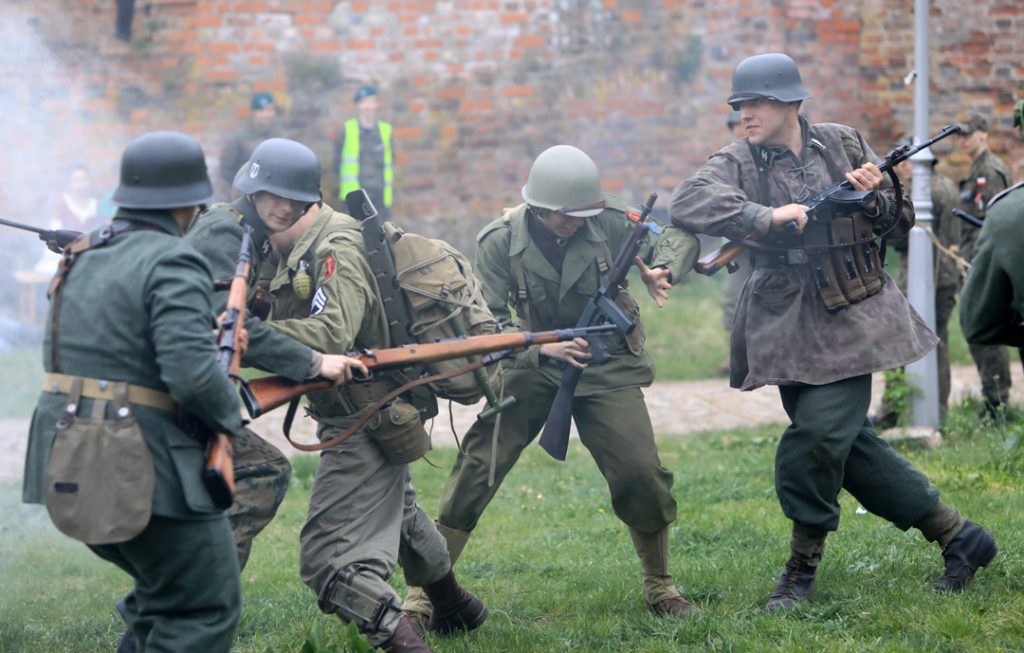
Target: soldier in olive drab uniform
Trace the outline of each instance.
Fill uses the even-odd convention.
[[[217,204],[201,215],[186,238],[207,261],[216,279],[230,279],[234,274],[245,225],[252,229],[250,244],[250,306],[256,293],[256,281],[270,252],[269,235],[287,229],[314,203],[319,201],[319,177],[297,178],[275,173],[275,166],[293,159],[315,161],[315,155],[300,143],[284,139],[270,139],[256,146],[249,162],[236,176],[234,185],[243,195],[230,204]],[[236,494],[229,515],[236,540],[240,564],[244,568],[250,553],[253,539],[273,518],[286,493],[291,476],[291,465],[280,451],[248,428],[243,428],[233,442]],[[241,365],[284,375],[295,382],[320,376],[331,379],[343,378],[351,360],[341,356],[326,356],[268,327],[263,320],[251,315],[246,324],[249,334],[249,346]],[[217,315],[225,309],[228,291],[224,290],[214,294],[213,305]],[[267,203],[273,216],[265,220],[258,215],[257,206]]]
[[[883,269],[873,237],[885,234],[906,235],[913,223],[912,207],[907,196],[899,207],[874,163],[875,154],[855,129],[834,123],[809,124],[797,111],[808,96],[792,58],[775,52],[747,58],[735,69],[730,104],[739,109],[749,137],[714,153],[705,166],[675,189],[670,214],[674,222],[694,231],[740,240],[753,239],[755,271],[743,291],[731,334],[731,386],[748,391],[766,384],[779,385],[782,403],[791,421],[778,446],[775,469],[776,490],[784,513],[793,521],[791,555],[765,610],[787,609],[810,597],[827,533],[839,528],[839,490],[847,489],[865,508],[905,530],[914,527],[941,546],[946,570],[934,588],[958,592],[968,585],[978,568],[989,563],[997,551],[993,536],[939,500],[938,490],[874,432],[867,418],[872,372],[910,363],[922,357],[937,341]],[[806,202],[813,192],[845,178],[858,191],[871,191],[862,210],[850,217],[808,222]],[[829,243],[852,243],[850,248],[829,249]],[[795,221],[795,232],[785,228]]]
[[[43,359],[48,373],[32,423],[25,468],[24,500],[41,503],[48,490],[44,478],[59,419],[66,424],[78,396],[77,415],[115,420],[133,412],[151,457],[155,477],[150,521],[139,534],[126,541],[89,546],[98,555],[131,574],[136,584],[124,602],[124,617],[144,650],[229,652],[241,609],[238,561],[225,511],[215,507],[200,478],[204,460],[204,444],[182,429],[177,412],[184,409],[210,429],[234,435],[240,428],[238,396],[231,382],[217,365],[210,298],[212,283],[208,265],[181,237],[195,219],[197,207],[213,197],[201,147],[185,134],[159,131],[141,136],[126,147],[121,164],[121,181],[112,198],[120,207],[111,224],[90,234],[93,247],[79,254],[54,301]],[[128,406],[115,409],[118,382],[127,384]],[[119,481],[136,493],[146,471],[134,468],[132,482]],[[76,379],[82,379],[80,392],[75,392]]]
[[[1012,176],[1006,165],[988,147],[987,119],[976,113],[965,113],[956,118],[962,129],[958,134],[960,148],[972,161],[970,170],[960,183],[960,208],[980,219],[985,219],[986,207],[991,200],[1011,184]],[[998,415],[1001,407],[1008,401],[1011,384],[1008,349],[1000,345],[969,344],[969,348],[981,378],[984,406],[981,417]],[[965,223],[962,227],[962,238],[961,249],[967,262],[973,259],[976,242],[980,229]]]
[[[1000,344],[1024,348],[1024,265],[1021,261],[1021,254],[1024,250],[1024,182],[1020,182],[994,197],[987,207],[986,219],[977,242],[973,263],[961,295],[960,314],[961,327],[968,342],[989,345]],[[1024,99],[1015,106],[1014,123],[1024,139]]]
[[[496,441],[493,436],[496,418],[479,419],[467,432],[444,492],[438,523],[454,560],[458,558],[484,511],[525,447],[539,434],[557,392],[565,364],[585,368],[573,399],[573,413],[583,445],[587,447],[609,485],[614,513],[627,524],[643,570],[643,597],[655,614],[684,618],[698,610],[680,596],[668,568],[669,525],[676,519],[672,472],[661,465],[641,387],[649,386],[654,376],[654,363],[643,347],[643,328],[639,323],[632,337],[607,336],[611,359],[601,366],[586,367],[591,354],[585,339],[530,348],[505,367],[504,394],[516,396],[517,403],[502,413]],[[598,167],[583,151],[563,144],[544,151],[534,163],[522,193],[524,202],[481,230],[474,269],[492,313],[504,327],[540,331],[574,326],[633,225],[636,214],[619,199],[601,195]],[[696,237],[672,226],[640,251],[651,267],[637,261],[649,291],[660,307],[673,283],[690,270],[700,251]],[[428,608],[419,592],[411,592],[403,607],[410,613],[422,613]],[[624,289],[616,299],[626,312],[639,319],[639,305]],[[494,441],[494,483],[488,485]]]
[[[932,161],[931,186],[932,216],[931,231],[940,246],[935,248],[935,271],[934,276],[936,333],[939,339],[937,355],[940,415],[946,416],[950,391],[950,374],[948,322],[956,302],[956,296],[960,286],[961,274],[957,260],[961,238],[961,220],[951,213],[957,207],[958,196],[955,184],[948,178],[934,170],[937,160]],[[908,265],[908,239],[890,239],[888,243],[901,253],[897,281],[899,288],[905,293],[907,285]],[[900,417],[889,401],[883,400],[875,425],[882,428],[896,426]],[[904,194],[911,196],[912,163],[908,160],[896,165],[895,170],[904,187]],[[910,138],[897,142],[896,147],[914,144]]]

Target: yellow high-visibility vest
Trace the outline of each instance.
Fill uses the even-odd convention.
[[[353,118],[345,121],[345,139],[341,157],[339,195],[339,199],[343,200],[348,193],[359,188],[359,164],[360,144],[359,132],[360,128],[358,119]],[[384,184],[383,195],[384,205],[389,208],[392,204],[393,192],[393,166],[391,138],[392,132],[392,126],[388,123],[379,120],[377,124],[384,150],[384,163],[383,176]]]

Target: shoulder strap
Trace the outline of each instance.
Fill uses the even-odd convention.
[[[517,316],[521,327],[529,329],[532,325],[530,305],[525,272],[522,263],[522,251],[509,257],[513,295]],[[510,236],[512,231],[511,220],[515,209],[507,209],[502,217]]]
[[[51,372],[60,372],[59,345],[59,317],[62,300],[62,292],[64,284],[74,264],[81,254],[89,250],[105,246],[115,237],[124,233],[143,230],[160,231],[158,227],[128,220],[109,223],[100,230],[81,235],[64,249],[58,269],[50,283],[48,292],[52,305],[50,326],[51,334]]]

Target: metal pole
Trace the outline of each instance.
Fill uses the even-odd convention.
[[[931,329],[935,330],[934,248],[929,234],[932,222],[931,183],[931,168],[934,157],[928,148],[912,156],[912,199],[917,221],[909,235],[908,258],[908,299]],[[914,84],[914,142],[922,142],[928,139],[929,107],[929,58],[928,35],[929,0],[914,0],[914,62],[916,77]],[[911,422],[913,426],[937,428],[939,424],[937,356],[934,348],[922,359],[905,367],[911,382],[920,390],[911,400]]]

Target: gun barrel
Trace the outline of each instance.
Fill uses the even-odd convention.
[[[952,209],[952,213],[966,222],[978,228],[983,227],[983,221],[980,219],[958,208]]]

